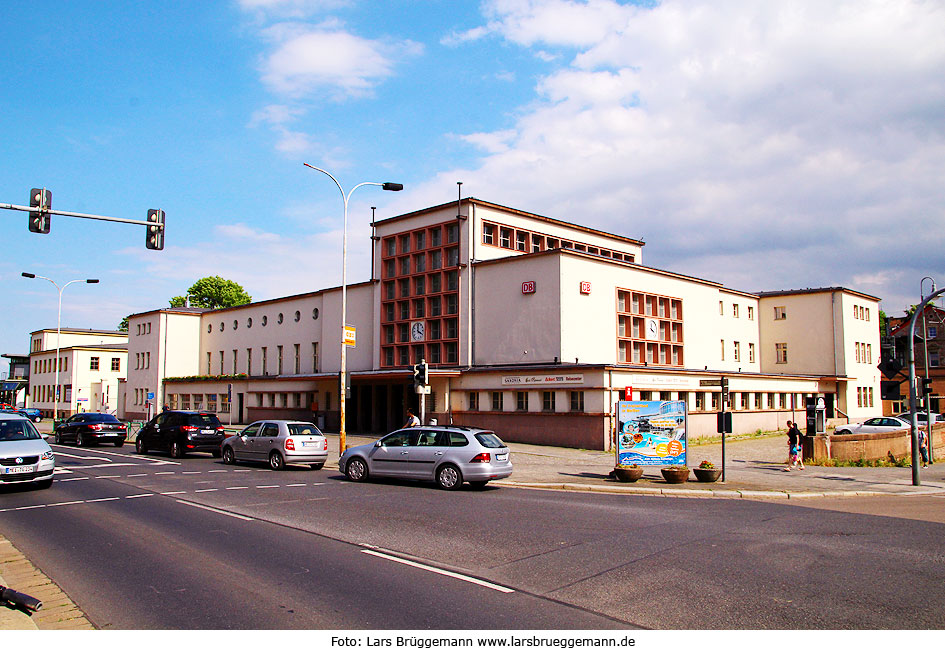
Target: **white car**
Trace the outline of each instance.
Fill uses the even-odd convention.
[[[272,470],[281,470],[288,464],[306,464],[317,470],[324,466],[328,455],[328,445],[326,436],[312,423],[293,420],[262,420],[249,425],[238,434],[225,439],[220,447],[224,464],[234,464],[237,460],[267,462]]]
[[[925,426],[927,421],[927,415],[925,411],[919,411],[916,415],[918,426]],[[933,424],[945,421],[945,417],[941,414],[932,412],[931,416]],[[903,413],[896,416],[910,424],[911,422],[911,413]]]
[[[34,483],[41,489],[46,489],[52,486],[55,464],[55,457],[50,447],[44,438],[33,425],[29,418],[18,414],[4,413],[0,415],[0,485]]]
[[[911,422],[897,417],[893,417],[881,417],[871,418],[859,423],[850,424],[839,426],[835,429],[835,434],[839,435],[846,434],[872,433],[893,431],[907,429],[911,429]]]

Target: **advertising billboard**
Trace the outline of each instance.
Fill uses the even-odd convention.
[[[618,436],[617,441],[617,464],[651,466],[687,465],[687,441],[686,436],[687,416],[685,401],[619,401],[617,411]]]

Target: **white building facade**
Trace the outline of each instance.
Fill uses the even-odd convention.
[[[844,288],[752,293],[725,288],[721,284],[643,265],[644,242],[470,198],[375,222],[373,280],[348,286],[347,324],[357,329],[357,345],[347,351],[350,393],[346,408],[349,431],[382,433],[401,425],[407,407],[419,408],[411,367],[422,360],[430,365],[431,390],[423,407],[427,418],[490,427],[509,440],[601,449],[611,448],[616,402],[623,398],[684,400],[688,405],[690,434],[715,433],[720,389],[705,385],[724,376],[729,379],[736,432],[783,428],[786,419],[803,419],[805,397],[824,396],[830,417],[867,418],[878,411],[879,375],[872,360],[879,352],[878,298]],[[230,308],[171,317],[172,308],[131,316],[126,416],[146,414],[148,393],[155,393],[150,406],[212,410],[233,424],[277,416],[315,420],[329,430],[337,430],[340,357],[340,287]]]

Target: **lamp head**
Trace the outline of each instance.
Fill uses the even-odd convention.
[[[386,191],[402,191],[404,187],[403,184],[394,182],[386,182],[382,184],[382,189]]]
[[[35,278],[36,275],[35,274],[26,272],[22,272],[21,275],[22,276],[26,278]]]

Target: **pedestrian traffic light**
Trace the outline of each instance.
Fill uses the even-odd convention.
[[[420,384],[420,365],[419,363],[412,366],[414,384]]]
[[[38,211],[30,211],[28,227],[30,232],[48,234],[50,231],[51,222],[48,210],[51,206],[51,191],[45,188],[41,189],[33,188],[30,193],[30,201],[29,206],[38,208]]]
[[[932,378],[922,378],[922,396],[928,396],[932,394]]]
[[[163,250],[164,246],[165,222],[165,211],[158,209],[148,209],[147,219],[149,223],[146,228],[146,248],[156,250]]]

